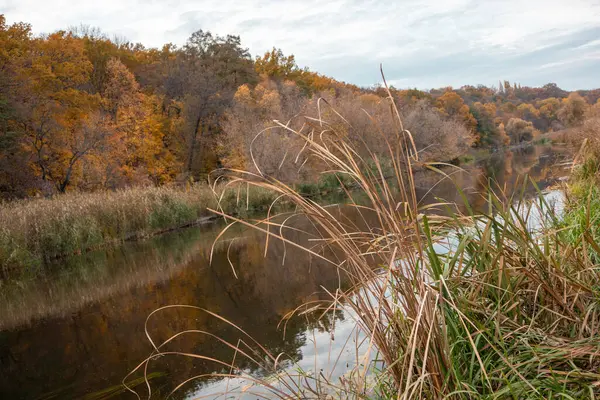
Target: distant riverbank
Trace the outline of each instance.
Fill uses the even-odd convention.
[[[209,186],[197,184],[186,189],[173,187],[152,188],[136,188],[111,192],[81,193],[66,194],[47,199],[43,198],[18,201],[0,205],[0,268],[4,271],[20,268],[34,268],[42,266],[46,261],[125,241],[148,237],[167,231],[208,221],[216,216],[207,209],[221,209],[229,214],[240,215],[267,210],[274,199],[273,195],[263,189],[251,188],[249,194],[245,185],[238,190],[232,189],[225,190],[220,200]]]

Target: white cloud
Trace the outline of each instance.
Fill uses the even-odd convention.
[[[395,73],[389,78],[401,82],[414,82],[409,86],[430,87],[445,79],[444,84],[491,83],[512,73],[518,81],[531,75],[530,71],[552,63],[561,64],[569,61],[569,57],[580,56],[600,34],[600,0],[420,0],[386,1],[334,0],[330,1],[264,0],[167,0],[163,1],[121,0],[92,1],[56,0],[51,2],[36,0],[0,0],[0,10],[6,10],[9,22],[20,21],[32,22],[35,32],[47,32],[81,23],[99,27],[108,34],[117,34],[150,46],[159,46],[167,42],[182,44],[193,31],[202,29],[221,34],[239,34],[253,54],[259,54],[275,46],[295,55],[299,63],[340,79],[362,84],[376,83],[378,62],[384,62]],[[513,59],[543,50],[557,59],[536,61],[531,58],[515,64]],[[576,82],[564,72],[554,80],[567,82]],[[581,35],[585,40],[569,48],[568,42],[577,40]],[[590,76],[588,86],[597,85]],[[551,65],[545,68],[549,74],[554,70]],[[444,65],[431,66],[437,62]]]
[[[583,63],[587,61],[591,61],[600,62],[600,50],[595,52],[586,54],[580,57],[570,59],[562,61],[553,62],[541,65],[538,69],[554,69],[558,67],[563,67],[574,64]]]

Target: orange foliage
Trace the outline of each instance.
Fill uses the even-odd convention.
[[[437,106],[445,116],[456,118],[461,121],[471,130],[475,130],[477,125],[477,121],[471,113],[468,106],[465,104],[463,99],[454,91],[448,91],[437,99]]]
[[[160,48],[146,48],[140,44],[110,40],[97,29],[81,28],[33,37],[30,24],[22,23],[7,25],[4,16],[0,14],[0,198],[62,192],[74,188],[88,190],[144,184],[158,185],[188,178],[204,178],[210,171],[223,166],[251,168],[249,147],[257,133],[277,120],[284,121],[295,118],[323,98],[346,113],[350,123],[338,121],[352,138],[376,148],[381,142],[370,117],[376,118],[382,130],[392,132],[396,125],[388,118],[388,92],[383,87],[361,88],[297,66],[294,55],[286,55],[276,48],[253,60],[237,35],[223,37],[202,31],[194,32],[182,48],[169,43]],[[452,147],[453,151],[439,157],[453,157],[465,149],[454,142],[470,145],[474,136],[478,145],[506,145],[510,133],[514,141],[524,140],[537,132],[580,125],[587,114],[599,113],[598,106],[590,107],[600,97],[600,91],[594,90],[570,94],[554,84],[531,88],[505,81],[497,87],[467,86],[459,88],[390,90],[394,99],[425,141],[434,140],[430,148]],[[298,145],[280,128],[264,134],[255,154],[273,175],[287,177],[298,175],[296,166],[291,166],[289,153]],[[330,107],[322,112],[334,115]]]

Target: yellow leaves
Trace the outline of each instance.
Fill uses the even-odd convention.
[[[483,110],[485,110],[486,114],[490,116],[493,119],[495,116],[497,112],[497,108],[495,104],[491,103],[487,103],[483,105]]]
[[[503,112],[508,113],[512,113],[516,112],[517,106],[514,104],[510,102],[504,102],[506,103],[502,103],[501,108]]]
[[[458,119],[463,121],[469,130],[474,130],[477,124],[477,122],[469,110],[469,107],[464,102],[461,96],[455,92],[448,90],[441,96],[437,100],[438,107],[445,116],[458,118]]]
[[[562,100],[562,104],[557,114],[559,119],[567,126],[572,127],[581,125],[585,118],[586,113],[588,112],[589,106],[586,100],[582,96],[577,93],[571,93],[568,97]]]
[[[375,94],[370,93],[368,94],[364,94],[359,97],[360,100],[363,105],[368,106],[377,104],[382,100],[381,97],[380,97]]]
[[[505,128],[506,133],[511,137],[514,143],[519,143],[523,141],[528,141],[532,140],[537,133],[531,122],[523,120],[519,118],[511,118],[508,122]]]
[[[248,160],[245,153],[244,148],[242,143],[237,143],[239,144],[227,149],[221,149],[224,153],[222,160],[223,164],[229,168],[243,170],[247,169],[248,165]]]
[[[517,108],[517,113],[520,118],[529,119],[535,118],[539,118],[540,114],[539,110],[536,109],[533,105],[526,103],[521,103]]]
[[[401,104],[403,105],[407,105],[411,106],[416,104],[420,101],[425,100],[431,100],[431,94],[421,91],[417,89],[408,89],[406,90],[400,90],[396,92]]]
[[[332,88],[337,85],[342,86],[336,81],[329,77],[312,72],[308,71],[303,71],[299,85],[302,84],[308,88],[310,93],[316,93]]]
[[[269,80],[264,80],[253,89],[252,89],[246,84],[239,87],[235,94],[234,99],[237,104],[259,112],[264,115],[277,111],[281,106],[281,101],[279,93],[276,86],[273,86]]]
[[[266,113],[267,113],[279,110],[281,106],[279,92],[275,89],[270,89],[266,87],[261,84],[256,86],[255,92],[256,106],[261,109]]]
[[[445,113],[445,116],[454,116],[459,114],[464,111],[465,104],[462,98],[456,93],[452,91],[447,91],[437,100],[438,108]]]
[[[92,65],[85,55],[83,40],[61,31],[49,35],[47,38],[39,38],[35,40],[31,50],[31,67],[24,72],[30,74],[29,78],[36,83],[40,89],[45,89],[57,91],[75,87],[88,81],[93,68]]]
[[[299,68],[296,64],[294,55],[285,56],[280,49],[273,48],[271,51],[265,53],[262,57],[258,57],[255,61],[255,70],[261,77],[263,82],[272,78],[279,80],[290,81],[295,83],[305,94],[310,95],[329,89],[335,86],[343,86],[347,88],[357,88],[352,85],[342,84],[330,78],[308,70]]]
[[[155,96],[140,94],[139,99],[140,103],[136,105],[130,104],[119,107],[116,129],[122,133],[120,156],[118,163],[128,167],[122,171],[128,176],[132,177],[136,171],[141,171],[157,184],[161,184],[171,181],[177,173],[178,163],[173,153],[165,147],[164,141],[165,133],[169,127],[161,113],[159,105],[161,99]]]
[[[133,74],[122,62],[115,58],[111,58],[107,63],[106,69],[107,79],[103,92],[104,97],[109,101],[112,110],[120,106],[136,106],[139,102],[139,97],[140,87]]]
[[[20,67],[23,61],[25,55],[30,44],[31,36],[31,27],[29,24],[21,23],[16,23],[9,26],[6,25],[6,21],[4,16],[0,14],[0,69],[7,70],[7,65],[9,65],[12,69]]]
[[[539,110],[540,116],[541,116],[549,120],[553,120],[557,118],[557,113],[560,108],[561,104],[560,100],[556,98],[552,97],[540,101],[537,103]]]
[[[510,138],[506,132],[505,127],[505,125],[501,122],[499,122],[498,127],[498,133],[500,140],[500,142],[504,145],[509,145],[510,143]]]
[[[267,77],[281,78],[288,79],[293,79],[302,73],[296,64],[294,55],[285,56],[280,49],[273,48],[271,51],[265,53],[262,57],[258,57],[255,62],[255,71],[260,75],[264,75]]]
[[[236,92],[234,96],[234,100],[238,102],[245,103],[251,103],[252,101],[252,95],[250,87],[246,84],[240,86]]]

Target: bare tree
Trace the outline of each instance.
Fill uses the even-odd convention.
[[[411,132],[420,155],[421,160],[426,161],[446,162],[451,161],[466,153],[473,144],[474,139],[471,133],[462,122],[452,118],[445,118],[436,110],[421,102],[416,106],[404,111],[404,126]]]
[[[263,81],[253,89],[246,85],[239,88],[234,98],[233,104],[226,114],[226,118],[223,125],[225,134],[223,162],[226,167],[247,169],[256,173],[261,173],[288,182],[298,181],[302,163],[295,160],[302,147],[302,142],[298,136],[273,122],[276,120],[292,129],[301,129],[309,99],[302,96],[299,88],[292,81],[276,82],[268,79]]]

